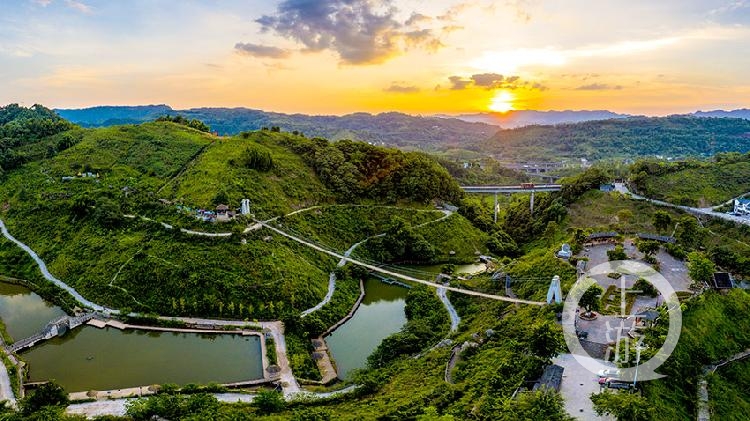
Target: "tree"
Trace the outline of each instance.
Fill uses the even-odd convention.
[[[504,420],[534,420],[557,421],[572,421],[574,418],[567,414],[564,405],[563,400],[559,393],[547,388],[543,388],[533,392],[520,393],[516,399],[507,399],[503,405],[503,409],[494,414],[486,414],[493,418]]]
[[[623,260],[627,259],[627,256],[622,245],[617,245],[614,250],[608,250],[607,252],[608,260],[611,261]]]
[[[664,231],[669,228],[672,223],[672,219],[669,213],[663,210],[659,210],[654,213],[653,218],[653,223],[656,228],[660,231]]]
[[[601,305],[600,295],[604,292],[603,288],[597,284],[593,284],[587,289],[581,297],[579,301],[579,306],[585,308],[589,314],[592,311],[596,311],[600,309]]]
[[[645,255],[650,256],[654,254],[659,250],[660,246],[659,242],[653,241],[646,241],[640,240],[642,241],[638,241],[637,246],[638,250],[645,254]]]
[[[702,253],[698,252],[692,252],[688,254],[688,271],[691,278],[696,282],[709,282],[712,278],[715,271],[715,266],[711,260]]]
[[[593,394],[589,397],[592,400],[595,412],[600,416],[607,414],[614,416],[619,421],[648,421],[654,419],[654,409],[650,404],[648,400],[638,394],[625,392],[617,392],[605,391],[598,394]]]
[[[259,411],[264,414],[269,414],[281,411],[286,407],[286,402],[282,393],[274,390],[260,390],[253,401],[253,405],[258,408]]]
[[[33,393],[22,400],[21,405],[21,412],[25,415],[30,415],[38,411],[43,408],[52,406],[57,407],[65,407],[68,403],[68,396],[64,389],[59,385],[53,382],[48,382],[37,388]]]
[[[679,242],[686,248],[690,249],[698,247],[701,242],[701,232],[702,230],[695,217],[689,216],[684,216],[679,221],[679,226],[676,233],[676,236]]]

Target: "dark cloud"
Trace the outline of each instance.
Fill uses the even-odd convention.
[[[537,82],[524,81],[518,76],[506,76],[496,73],[482,73],[480,74],[475,74],[467,78],[455,75],[448,78],[451,84],[450,89],[455,90],[461,90],[471,88],[483,88],[488,90],[499,89],[504,89],[513,90],[521,88],[526,88],[539,90],[543,91],[549,88]]]
[[[272,32],[302,44],[308,51],[320,51],[328,49],[336,52],[344,63],[353,64],[366,64],[379,63],[402,52],[405,47],[424,46],[431,48],[439,48],[439,42],[429,29],[413,27],[418,23],[425,20],[422,15],[414,14],[405,22],[400,22],[396,17],[398,11],[390,0],[284,0],[278,6],[275,14],[263,16],[255,21],[262,26],[264,32]]]
[[[475,86],[485,87],[488,88],[492,88],[497,85],[502,83],[504,79],[505,79],[503,75],[495,73],[484,73],[482,74],[475,74],[471,76],[471,80],[472,80]]]
[[[240,53],[256,57],[272,58],[276,59],[287,58],[291,53],[287,50],[276,47],[249,43],[237,43],[234,48]]]
[[[408,86],[394,82],[388,87],[384,89],[385,92],[398,93],[413,93],[421,91],[417,86]]]
[[[624,88],[620,85],[611,85],[599,83],[591,83],[593,84],[587,84],[578,87],[574,89],[576,90],[595,91],[600,90],[620,90]]]
[[[451,76],[450,75],[449,80],[451,84],[451,88],[449,89],[456,90],[461,90],[465,89],[471,85],[472,81],[470,80],[466,80],[459,76]]]

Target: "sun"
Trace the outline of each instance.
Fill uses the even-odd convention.
[[[514,95],[507,91],[502,90],[496,92],[493,98],[491,99],[489,107],[490,110],[495,112],[504,113],[509,111],[514,110],[513,102],[515,99]]]

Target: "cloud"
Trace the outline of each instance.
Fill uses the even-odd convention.
[[[91,7],[84,3],[80,1],[76,0],[65,0],[66,6],[70,8],[78,11],[85,14],[89,14],[93,13],[93,11]]]
[[[610,90],[619,90],[623,89],[623,85],[612,85],[600,83],[591,83],[593,84],[588,84],[577,87],[575,90],[591,91]]]
[[[450,75],[449,80],[451,84],[451,90],[461,90],[465,89],[471,85],[472,81],[470,80],[463,79],[462,77],[458,76],[451,76]]]
[[[537,82],[524,81],[518,76],[507,76],[497,73],[482,73],[480,74],[474,74],[469,77],[465,77],[454,75],[449,77],[450,85],[450,90],[461,90],[471,88],[483,88],[488,90],[501,89],[513,90],[523,88],[541,90],[545,90],[548,88]]]
[[[382,91],[393,93],[413,93],[421,91],[417,86],[408,86],[395,82],[388,87]]]
[[[234,48],[241,54],[257,57],[279,59],[285,58],[289,57],[290,53],[289,51],[281,48],[250,43],[237,43]]]
[[[432,18],[428,16],[415,12],[413,12],[411,16],[406,20],[404,24],[407,26],[412,26],[418,23],[423,22],[427,22],[432,21]]]
[[[482,74],[475,74],[471,76],[471,80],[473,81],[476,86],[491,88],[498,84],[502,83],[504,79],[505,79],[503,75],[495,73],[484,73]]]
[[[43,7],[45,7],[49,5],[52,1],[53,0],[33,0],[33,2]]]
[[[372,64],[381,63],[403,52],[406,48],[423,47],[434,50],[442,45],[430,29],[414,26],[426,20],[421,14],[413,14],[403,23],[396,18],[399,13],[392,0],[284,0],[278,6],[274,15],[265,15],[255,21],[261,25],[263,32],[271,32],[304,45],[305,49],[309,51],[331,50],[336,52],[344,64]]]

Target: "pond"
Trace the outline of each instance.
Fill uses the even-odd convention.
[[[22,286],[0,282],[0,317],[3,321],[10,336],[16,341],[30,336],[45,327],[48,322],[65,314],[61,308],[46,302],[37,294]]]
[[[203,335],[187,333],[165,333],[127,330],[123,331],[112,328],[101,329],[85,326],[58,338],[47,341],[21,354],[22,359],[29,363],[30,382],[54,379],[68,391],[106,390],[169,383],[228,383],[263,378],[260,340],[259,336],[245,336],[225,334],[215,335]],[[59,307],[50,304],[25,287],[0,282],[0,315],[9,334],[16,340],[28,337],[42,328],[50,321],[65,314]]]
[[[368,356],[373,352],[383,339],[399,331],[406,322],[405,309],[405,298],[408,290],[402,287],[386,284],[376,279],[369,279],[364,282],[366,294],[360,306],[352,318],[329,335],[326,339],[332,357],[335,361],[339,377],[345,379],[355,369],[365,367]]]
[[[30,382],[54,379],[68,391],[105,390],[170,383],[181,385],[189,383],[205,384],[210,382],[225,383],[244,381],[263,377],[260,340],[259,336],[246,336],[225,334],[203,335],[198,334],[125,330],[110,328],[100,329],[86,325],[59,338],[55,338],[21,354],[21,358],[29,364]]]

